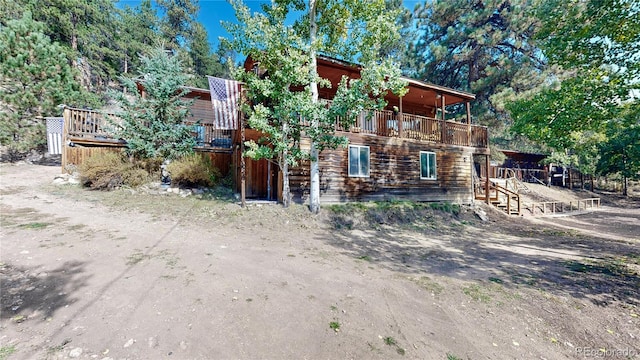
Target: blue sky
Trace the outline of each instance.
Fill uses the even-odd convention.
[[[228,37],[229,35],[221,25],[221,21],[235,22],[235,14],[230,4],[225,0],[199,0],[200,10],[198,15],[198,19],[207,29],[211,46],[213,51],[217,50],[219,37]],[[260,11],[260,4],[272,2],[269,0],[244,0],[244,3],[253,11]],[[120,0],[116,5],[120,7],[126,5],[133,7],[137,6],[141,2],[138,0]],[[413,0],[403,0],[403,3],[412,11],[416,4],[425,1]]]

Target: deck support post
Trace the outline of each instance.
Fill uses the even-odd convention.
[[[398,129],[398,137],[402,138],[403,136],[403,104],[402,97],[399,97],[399,113],[397,117]]]
[[[471,115],[470,102],[468,101],[465,102],[466,107],[467,127],[467,146],[470,146],[471,144]]]
[[[486,170],[485,185],[485,200],[487,204],[490,204],[490,180],[489,176],[490,164],[489,155],[485,155],[485,166]]]
[[[441,102],[441,119],[442,117],[441,124],[441,143],[445,144],[448,143],[446,139],[446,125],[445,104],[445,96],[444,94],[440,94]]]
[[[61,173],[63,173],[67,170],[65,168],[67,164],[67,148],[69,133],[71,119],[70,121],[70,109],[65,106],[63,110],[63,117],[62,142],[61,147],[62,151],[61,160]]]
[[[240,116],[240,120],[241,142],[240,148],[241,174],[241,205],[243,208],[246,207],[246,163],[244,155],[245,145],[245,132],[244,119],[244,115],[241,111]]]

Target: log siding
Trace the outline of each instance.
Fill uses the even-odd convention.
[[[331,150],[325,150],[320,154],[321,182],[321,199],[323,203],[330,203],[352,201],[383,201],[387,200],[440,201],[460,203],[469,203],[473,202],[472,183],[472,158],[475,148],[432,143],[422,141],[392,138],[350,133],[341,133],[347,137],[350,145],[361,145],[370,147],[370,177],[349,177],[348,172],[349,160],[348,147]],[[307,200],[309,195],[309,168],[308,161],[293,169],[290,176],[290,184],[294,201],[303,202]],[[431,152],[436,154],[436,179],[421,179],[420,166],[420,152]]]

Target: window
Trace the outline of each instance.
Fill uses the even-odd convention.
[[[368,146],[349,145],[349,169],[348,171],[349,177],[369,177],[369,173],[370,151]]]
[[[430,152],[420,151],[420,179],[429,179],[436,180],[436,153]]]

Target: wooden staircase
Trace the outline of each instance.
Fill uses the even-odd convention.
[[[518,187],[515,187],[514,190],[509,189],[509,183],[507,179],[490,179],[489,193],[486,195],[484,186],[486,179],[477,178],[477,182],[475,182],[475,199],[477,200],[486,201],[488,195],[490,203],[499,209],[510,215],[522,215],[522,208],[520,196],[518,193]]]

